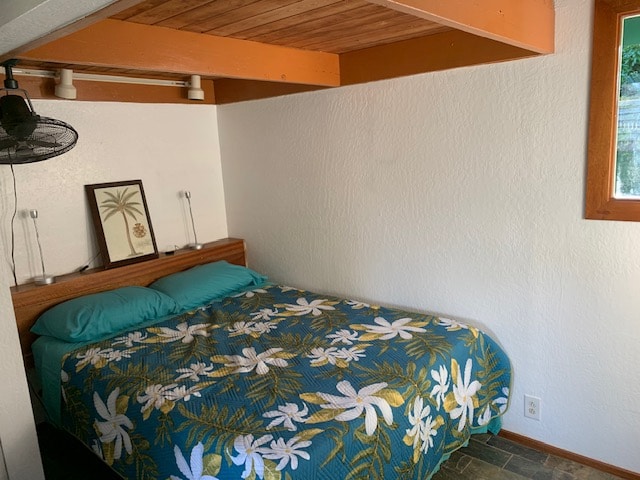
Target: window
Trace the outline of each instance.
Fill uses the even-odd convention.
[[[595,4],[589,125],[587,186],[585,216],[592,219],[640,221],[640,0],[596,0]]]

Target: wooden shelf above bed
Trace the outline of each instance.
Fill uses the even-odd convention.
[[[246,265],[245,244],[243,239],[227,238],[204,244],[201,250],[182,249],[177,251],[172,255],[161,254],[159,258],[111,269],[96,268],[80,273],[74,273],[56,277],[56,283],[40,286],[30,283],[10,288],[22,348],[26,363],[30,363],[31,345],[37,336],[30,332],[30,328],[44,311],[59,303],[80,296],[132,285],[147,286],[159,278],[198,265],[220,260],[239,265]]]

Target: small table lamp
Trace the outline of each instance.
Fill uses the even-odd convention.
[[[34,279],[35,284],[40,285],[47,285],[55,282],[55,277],[46,274],[44,263],[43,254],[36,220],[38,217],[38,211],[34,209],[29,211],[30,218],[32,218],[35,230],[37,243],[38,245],[41,263],[42,271],[42,276],[36,276]]]
[[[194,220],[192,211],[191,202],[191,195],[190,191],[184,191],[184,194],[187,200],[193,232],[194,238],[194,243],[189,243],[188,247],[195,250],[198,250],[203,248],[202,244],[198,242],[197,237]]]

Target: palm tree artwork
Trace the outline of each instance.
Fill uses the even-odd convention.
[[[104,195],[108,198],[99,203],[104,215],[103,222],[106,222],[110,218],[115,216],[120,213],[124,222],[124,226],[131,257],[141,255],[141,253],[136,251],[131,238],[131,230],[129,226],[129,221],[128,217],[131,217],[134,221],[138,220],[136,214],[144,218],[144,214],[138,207],[142,205],[140,201],[135,201],[134,197],[140,193],[136,190],[130,191],[128,187],[122,190],[117,189],[115,194],[107,190],[104,191]]]

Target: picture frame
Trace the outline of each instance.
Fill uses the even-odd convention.
[[[98,243],[105,268],[112,268],[159,257],[143,187],[141,179],[115,182],[85,185],[85,190],[87,195]]]

